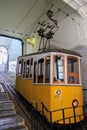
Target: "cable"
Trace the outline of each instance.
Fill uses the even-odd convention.
[[[49,9],[51,9],[58,2],[58,0],[55,1],[55,3],[53,4],[49,2],[47,0],[45,0],[47,4],[48,3],[44,10],[34,23],[27,28],[27,29],[23,32],[23,35],[26,31],[30,29],[30,32],[29,33],[33,30],[36,25],[39,22],[39,19],[41,19],[41,17],[43,17],[43,15],[47,12],[48,9],[46,8],[49,7],[49,3],[51,7]],[[50,0],[49,1],[50,1]],[[30,28],[31,28],[31,29]]]
[[[69,5],[67,4],[69,4],[73,1],[71,0],[60,9],[59,7],[58,10],[54,15],[58,14],[58,13],[66,7]]]
[[[69,17],[79,25],[81,25],[71,16],[70,15],[77,11],[81,8],[87,4],[87,2],[85,3],[81,6],[77,8],[77,9],[73,11],[69,14],[67,14],[67,13],[63,11],[61,12],[66,14],[66,16],[65,17],[58,21],[59,22],[60,22],[66,18]]]
[[[30,29],[30,32],[29,33],[33,32],[32,30],[34,29],[34,33],[37,28],[37,27],[34,29],[35,26],[35,27],[39,19],[44,15],[44,12],[40,16],[31,26],[28,27],[23,33],[25,33],[25,32]],[[48,4],[50,4],[50,8],[49,9],[50,9],[55,6],[55,5],[58,2],[58,0],[55,1],[54,4],[50,3],[47,0],[45,0]],[[71,2],[72,0],[69,1],[67,5],[66,4],[60,9],[60,11],[65,8],[65,7],[68,6],[69,3]],[[49,20],[48,18],[46,21]],[[46,11],[45,12],[46,12]],[[56,12],[57,13],[57,12]],[[31,28],[31,29],[30,28]]]
[[[29,8],[28,12],[27,12],[19,23],[15,29],[15,32],[18,28],[22,23],[25,19],[27,15],[31,12],[32,8],[34,7],[38,0],[34,0],[36,1],[32,4],[31,8]]]
[[[19,34],[21,37],[21,35],[28,36],[28,34],[31,33],[33,29],[34,31],[38,28],[37,27],[35,28],[36,25],[40,19],[41,18],[42,18],[47,11],[47,7],[49,7],[49,9],[50,9],[55,6],[57,2],[58,2],[60,1],[56,0],[55,1],[53,5],[52,2],[49,2],[50,0],[49,1],[45,0],[46,3],[48,3],[44,10],[34,23],[30,26],[23,32],[22,33],[20,32],[15,32],[17,28],[21,25],[24,20],[31,10],[35,5],[38,0],[36,0],[33,4],[32,6],[25,15],[17,26],[15,30],[15,31],[13,31],[6,29],[0,29],[7,32],[15,33],[13,34]],[[59,8],[59,12],[58,10],[54,15],[58,14],[60,11],[64,14],[65,14],[65,17],[58,21],[59,22],[60,22],[66,18],[69,17],[79,25],[81,25],[71,16],[70,15],[77,11],[81,8],[87,4],[87,2],[86,2],[81,6],[77,8],[77,9],[73,11],[69,14],[62,10],[64,9],[64,8],[68,6],[68,3],[69,5],[71,1],[72,1],[74,0],[70,0],[69,2],[60,9]],[[29,31],[27,35],[25,32],[29,30],[30,30],[30,32]],[[46,23],[48,19],[49,20],[48,18],[46,21]],[[50,4],[50,8],[49,6]]]

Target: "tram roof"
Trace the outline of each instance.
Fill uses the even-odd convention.
[[[59,53],[57,52],[62,53],[75,55],[81,57],[82,57],[80,54],[71,50],[63,49],[50,49],[48,50],[47,50],[39,52],[29,54],[25,55],[23,55],[24,57],[27,56],[36,55],[46,53],[52,52],[56,52]]]

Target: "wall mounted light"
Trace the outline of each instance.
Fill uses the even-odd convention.
[[[31,45],[33,47],[35,46],[33,45],[37,42],[37,38],[35,37],[29,38],[31,37],[27,37],[26,42],[27,40],[27,43]]]
[[[27,41],[29,44],[31,40],[30,37],[29,38],[28,36],[26,41]]]
[[[37,39],[35,38],[37,37],[33,37],[31,40],[31,43],[34,44],[35,44]]]

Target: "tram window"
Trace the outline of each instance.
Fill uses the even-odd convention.
[[[37,61],[35,61],[34,64],[34,70],[33,79],[33,83],[36,83],[37,81]]]
[[[74,57],[70,57],[69,55],[68,59],[67,64],[68,62],[68,70],[67,68],[68,72],[67,73],[68,75],[67,80],[68,78],[68,83],[77,84],[79,83],[79,68],[78,63],[79,65],[78,60],[78,58]]]
[[[21,69],[21,75],[23,72],[23,60],[22,58]]]
[[[23,64],[23,60],[20,60],[17,64],[17,73],[18,75],[22,75],[22,70]]]
[[[44,73],[44,59],[40,59],[38,62],[38,81],[36,82],[40,83],[43,83]]]
[[[31,58],[31,65],[33,65],[33,58]]]
[[[75,58],[68,58],[68,72],[72,72],[77,73],[78,71],[78,60]]]
[[[54,83],[56,81],[60,82],[64,82],[64,57],[62,56],[54,56]]]
[[[23,78],[26,78],[26,62],[23,62]]]
[[[29,78],[30,76],[30,60],[27,60],[26,63],[26,78]]]
[[[77,83],[75,84],[79,83],[78,78],[79,77],[68,76],[68,82],[71,83]]]
[[[20,60],[17,64],[17,74],[20,75],[21,75],[21,62]]]
[[[33,67],[33,58],[31,58],[31,62],[30,69],[30,78],[32,78],[32,74],[33,70],[32,71]]]
[[[50,56],[47,56],[45,59],[45,83],[50,83]]]
[[[31,78],[32,76],[32,70],[33,62],[33,58],[31,59],[29,59],[23,62],[23,78]]]

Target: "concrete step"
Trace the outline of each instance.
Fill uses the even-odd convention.
[[[2,86],[2,84],[0,84],[0,92],[5,92],[5,91]]]
[[[28,130],[28,128],[24,126],[21,126],[17,127],[5,129],[1,129],[4,130]]]
[[[0,118],[11,116],[16,115],[16,111],[14,109],[10,109],[8,110],[0,110]]]
[[[3,92],[0,92],[0,101],[9,100],[7,93]]]
[[[0,112],[2,110],[15,109],[15,106],[12,101],[8,100],[10,101],[0,101]]]
[[[8,94],[4,91],[3,86],[4,85],[0,84],[0,130],[28,130],[28,129],[25,125],[25,124],[24,120],[21,116],[17,115],[16,111],[15,106],[12,101],[9,100]]]
[[[0,130],[9,130],[7,129],[12,130],[13,130],[13,128],[16,128],[15,127],[18,128],[17,127],[21,128],[19,127],[24,126],[24,122],[23,118],[19,117],[21,116],[16,115],[14,116],[13,116],[2,118],[0,120]],[[16,129],[14,130],[18,130]],[[19,128],[19,130],[20,130],[20,129]]]

